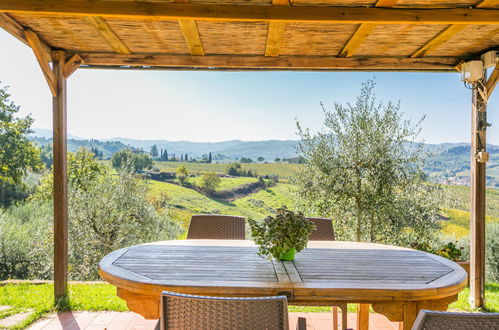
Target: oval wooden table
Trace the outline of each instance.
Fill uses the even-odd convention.
[[[270,261],[257,255],[257,250],[252,241],[224,240],[178,240],[143,244],[125,248],[112,252],[101,260],[99,272],[102,278],[117,287],[118,296],[124,299],[131,310],[149,319],[159,319],[159,304],[161,291],[166,290],[184,293],[217,296],[265,296],[285,294],[292,305],[329,306],[336,302],[371,304],[375,311],[384,315],[391,321],[403,321],[403,329],[410,329],[420,309],[446,310],[448,305],[457,299],[457,294],[466,287],[467,273],[456,263],[438,256],[419,251],[398,247],[367,243],[310,241],[307,249],[297,254],[295,261]]]

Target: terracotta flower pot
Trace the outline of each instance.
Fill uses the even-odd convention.
[[[468,284],[469,286],[470,272],[470,261],[456,261],[456,263],[460,265],[466,272],[468,277]]]

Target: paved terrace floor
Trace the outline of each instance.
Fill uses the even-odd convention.
[[[56,330],[60,329],[69,330],[122,330],[126,329],[141,330],[153,330],[158,322],[155,320],[146,320],[140,315],[130,312],[85,312],[67,312],[51,315],[33,324],[29,329],[44,330]],[[332,330],[332,317],[331,313],[290,313],[290,329],[296,329],[297,317],[307,317],[307,330]],[[382,315],[370,313],[370,330],[395,330],[399,329],[399,322],[390,322]],[[356,329],[356,313],[348,313],[348,324],[349,328]]]

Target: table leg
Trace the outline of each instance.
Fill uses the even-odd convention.
[[[418,305],[415,303],[406,303],[405,305],[404,303],[403,320],[403,330],[411,330],[414,323],[416,319],[418,312]]]
[[[357,319],[357,330],[368,330],[369,328],[369,304],[359,304],[358,306]]]
[[[117,295],[121,298],[125,300],[129,309],[134,312],[141,315],[146,319],[158,319],[160,316],[160,297],[158,294],[157,296],[147,295],[137,293],[118,287],[117,290]]]
[[[338,307],[334,306],[332,308],[333,327],[334,330],[338,330]]]

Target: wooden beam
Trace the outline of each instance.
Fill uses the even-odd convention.
[[[444,58],[419,58],[415,59],[395,57],[382,58],[374,57],[359,58],[355,57],[348,58],[326,57],[291,56],[270,57],[256,56],[228,56],[212,55],[202,56],[151,54],[132,54],[128,55],[111,53],[79,53],[87,66],[114,67],[122,66],[131,67],[158,67],[178,69],[187,68],[209,69],[213,68],[238,69],[270,69],[293,70],[350,70],[357,71],[380,70],[421,71],[455,71],[455,67],[461,59],[448,57]]]
[[[279,54],[281,45],[285,30],[286,26],[286,22],[273,21],[269,22],[268,29],[266,45],[265,56],[278,56]],[[271,5],[289,5],[288,0],[273,0]]]
[[[37,34],[30,30],[25,30],[25,36],[29,44],[33,51],[48,84],[50,89],[53,96],[57,96],[57,85],[56,78],[49,64],[52,60],[51,51],[49,47],[38,38]]]
[[[340,51],[338,55],[340,57],[348,57],[352,56],[357,49],[367,38],[370,35],[377,25],[375,24],[361,23],[356,30],[352,36],[343,47]],[[397,0],[378,0],[375,5],[375,7],[391,7],[395,4]]]
[[[9,12],[23,14],[36,14],[117,17],[122,19],[135,18],[150,20],[177,19],[211,20],[216,21],[245,21],[249,22],[268,21],[301,22],[344,23],[413,24],[480,24],[499,25],[499,10],[493,9],[459,8],[438,8],[429,10],[417,8],[346,7],[326,6],[283,6],[239,5],[184,3],[172,3],[164,1],[155,2],[122,0],[108,1],[78,0],[1,0],[0,5],[0,12]]]
[[[84,64],[84,60],[77,54],[76,54],[72,56],[70,60],[66,61],[63,72],[66,79],[73,73],[83,64]]]
[[[499,63],[497,63],[493,71],[489,77],[485,85],[487,91],[488,97],[490,97],[497,84],[499,80]]]
[[[471,166],[470,191],[471,195],[470,212],[470,277],[469,281],[470,291],[470,303],[472,307],[484,307],[485,277],[485,227],[486,205],[486,163],[480,158],[480,154],[486,152],[486,127],[484,123],[486,116],[486,101],[483,94],[478,90],[482,88],[483,80],[476,84],[472,91],[472,111],[471,134]]]
[[[53,72],[57,79],[57,92],[53,99],[53,153],[54,217],[54,294],[56,302],[65,299],[67,295],[68,271],[68,227],[67,166],[67,99],[66,80],[64,76],[65,54],[63,51],[55,51],[53,61]]]
[[[422,57],[428,54],[436,48],[451,38],[456,34],[463,30],[468,25],[450,25],[440,32],[433,38],[431,39],[411,55],[412,58],[418,57]]]
[[[117,53],[126,54],[130,54],[131,52],[124,42],[120,38],[111,28],[107,22],[101,17],[95,16],[90,17],[86,17],[87,21],[93,26],[106,41]]]
[[[2,28],[22,42],[29,46],[29,44],[24,33],[24,28],[16,21],[8,15],[4,13],[0,13],[0,27]]]

